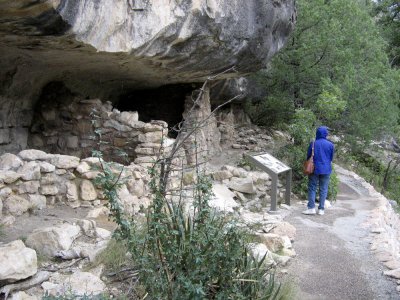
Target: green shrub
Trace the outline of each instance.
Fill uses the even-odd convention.
[[[244,109],[254,124],[265,126],[271,126],[278,127],[283,124],[286,124],[291,121],[294,113],[293,103],[286,99],[271,96],[261,101],[255,102],[247,101],[244,105]]]
[[[211,194],[211,182],[207,177],[199,175],[194,194],[194,210],[188,214],[184,212],[183,204],[170,201],[165,195],[160,184],[160,177],[156,166],[150,170],[151,178],[150,187],[153,194],[153,204],[148,208],[146,224],[142,224],[126,218],[119,204],[117,193],[119,176],[110,172],[107,163],[103,163],[104,172],[99,175],[96,181],[102,188],[109,203],[113,219],[119,226],[115,236],[124,240],[139,271],[139,284],[134,291],[140,296],[152,299],[279,299],[280,286],[275,283],[272,271],[263,265],[263,261],[257,262],[249,253],[246,246],[250,239],[248,234],[245,230],[238,227],[234,220],[211,210],[208,204]]]

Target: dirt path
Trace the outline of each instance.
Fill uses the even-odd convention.
[[[297,234],[293,245],[298,255],[288,266],[288,274],[286,278],[294,282],[297,288],[296,299],[306,300],[313,299],[317,300],[330,299],[360,299],[364,300],[375,299],[400,299],[395,282],[383,274],[384,268],[373,255],[369,249],[369,232],[364,224],[367,220],[369,212],[375,207],[375,199],[370,197],[367,191],[354,178],[339,174],[340,183],[338,200],[331,208],[327,209],[324,216],[310,216],[302,215],[301,211],[305,209],[304,205],[295,205],[292,214],[285,219],[297,228]]]

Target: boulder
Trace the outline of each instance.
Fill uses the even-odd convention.
[[[280,222],[276,224],[275,225],[269,232],[270,233],[276,234],[282,236],[287,236],[291,239],[289,240],[294,240],[296,233],[296,229],[294,226],[287,222]]]
[[[250,178],[234,178],[236,177],[232,178],[228,184],[227,184],[230,189],[244,193],[251,194],[255,194],[256,192],[256,188],[254,187],[253,180]]]
[[[45,160],[51,157],[53,155],[45,153],[44,151],[33,149],[28,149],[20,152],[18,154],[19,157],[26,161],[43,160]]]
[[[64,155],[60,155],[58,154],[51,157],[50,162],[52,164],[58,168],[63,169],[68,169],[75,168],[79,165],[80,161],[79,157]]]
[[[91,180],[97,177],[101,172],[97,171],[88,171],[90,172],[83,173],[81,176],[82,178]]]
[[[7,153],[6,153],[0,156],[0,170],[5,170],[3,171],[10,170],[16,170],[21,166],[23,165],[23,161],[17,156],[13,154]]]
[[[220,170],[222,171],[217,171],[212,173],[212,178],[217,181],[222,181],[226,179],[229,179],[233,177],[232,173],[227,170]]]
[[[99,207],[95,208],[88,212],[86,218],[97,218],[101,216],[108,216],[110,212],[108,208],[103,206],[101,207]]]
[[[280,252],[283,248],[287,248],[289,247],[285,247],[286,243],[286,241],[280,236],[276,234],[266,233],[268,234],[259,234],[258,236],[263,244],[265,244],[269,250],[275,253]]]
[[[271,252],[267,247],[267,246],[261,243],[252,243],[248,245],[249,250],[252,256],[259,262],[263,259],[264,259],[264,264],[269,265],[274,265],[275,263]]]
[[[126,184],[128,189],[131,194],[136,196],[140,198],[141,197],[145,195],[146,190],[146,186],[142,179],[138,179],[140,180],[128,180]]]
[[[131,127],[135,128],[135,124],[137,123],[139,119],[138,113],[137,111],[131,112],[133,111],[123,111],[115,117],[116,119],[116,120],[125,125],[131,126]]]
[[[81,235],[81,231],[80,227],[76,225],[66,224],[62,224],[57,226],[44,228],[35,230],[27,237],[26,244],[40,253],[47,256],[52,257],[56,251],[63,250],[67,250],[72,246],[73,241]]]
[[[162,132],[158,131],[156,132],[148,132],[144,134],[140,134],[138,138],[139,142],[144,143],[161,143],[163,136],[164,136]]]
[[[40,171],[43,173],[47,173],[54,172],[55,170],[55,166],[49,163],[44,161],[42,161],[38,162],[38,163],[40,167]]]
[[[54,173],[49,173],[42,175],[42,176],[40,181],[41,185],[49,185],[57,183],[60,180],[58,176]]]
[[[26,182],[21,182],[21,183],[17,185],[18,194],[24,194],[26,193],[33,194],[37,193],[40,185],[39,181],[28,181]]]
[[[29,198],[30,206],[37,209],[41,209],[46,208],[47,204],[46,197],[42,195],[36,195],[32,194],[28,196]]]
[[[8,184],[14,183],[16,181],[21,178],[22,174],[9,170],[5,171],[0,172],[0,180],[5,183]]]
[[[213,184],[212,190],[214,195],[215,196],[210,199],[209,204],[210,206],[215,208],[218,210],[226,212],[234,212],[234,209],[239,207],[239,204],[234,200],[235,194],[232,192],[225,186],[221,184]]]
[[[40,194],[48,196],[57,195],[59,191],[57,187],[58,186],[52,185],[42,185],[40,188]]]
[[[27,278],[33,275],[37,272],[37,258],[36,253],[33,249],[27,248],[21,240],[17,240],[10,243],[4,245],[0,245],[0,281],[10,281],[8,282],[16,281]]]
[[[96,237],[103,240],[108,240],[112,237],[112,233],[108,230],[102,228],[98,228],[97,226],[96,231]]]
[[[5,200],[3,204],[3,208],[5,212],[14,216],[18,216],[21,215],[27,211],[31,206],[28,200],[23,197],[19,196],[12,195],[5,199]]]
[[[13,293],[10,299],[11,300],[39,300],[42,299],[38,297],[33,295],[30,295],[22,291],[18,291],[20,292]]]
[[[9,187],[5,187],[1,189],[0,190],[0,199],[2,199],[2,200],[6,198],[12,194],[12,189]]]
[[[62,295],[67,291],[73,295],[79,297],[86,296],[90,295],[92,297],[100,294],[106,291],[106,286],[104,282],[99,278],[91,273],[87,272],[76,271],[71,275],[67,276],[63,276],[59,283],[45,282],[42,284],[42,288],[49,294],[53,296]]]
[[[76,170],[79,174],[83,174],[88,172],[91,171],[91,167],[87,162],[81,161],[81,163],[77,166]]]
[[[40,169],[40,165],[35,161],[31,161],[27,163],[26,163],[21,167],[18,169],[18,173],[20,173],[22,179],[27,181],[32,180],[40,180],[41,176]]]
[[[131,194],[125,184],[118,191],[118,197],[122,205],[125,212],[126,213],[132,215],[137,212],[139,211],[140,204],[139,201],[138,197]]]
[[[80,185],[80,191],[81,199],[87,201],[91,201],[96,199],[97,197],[97,193],[95,188],[91,181],[87,180],[82,180],[81,184]]]
[[[107,127],[112,128],[118,131],[123,132],[129,132],[133,129],[130,126],[124,125],[115,120],[111,119],[104,122],[104,127]]]
[[[66,196],[68,200],[69,201],[73,202],[79,200],[78,189],[76,185],[72,182],[68,181],[66,183],[65,181],[66,191]]]

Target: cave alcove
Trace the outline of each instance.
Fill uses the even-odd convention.
[[[182,121],[182,115],[184,111],[184,105],[186,96],[191,94],[192,92],[198,86],[191,84],[176,84],[172,85],[167,85],[152,89],[129,90],[119,96],[118,100],[114,103],[114,107],[120,111],[137,111],[139,116],[139,120],[145,122],[149,122],[152,120],[161,120],[167,122],[169,127],[170,128]],[[168,135],[171,137],[175,137],[176,133],[170,130]]]

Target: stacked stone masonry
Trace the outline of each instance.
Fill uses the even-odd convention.
[[[87,206],[99,206],[105,203],[104,197],[99,189],[94,185],[92,180],[99,174],[100,160],[94,157],[82,159],[72,156],[56,154],[49,154],[39,150],[22,150],[18,155],[7,153],[0,156],[0,212],[9,217],[15,217],[33,209],[40,209],[56,203],[65,203],[72,207]],[[147,185],[148,180],[146,167],[132,163],[124,167],[122,175],[126,180],[120,191],[120,199],[127,212],[132,213],[139,211],[141,205],[149,204]],[[116,164],[115,169],[117,173],[123,165]]]

